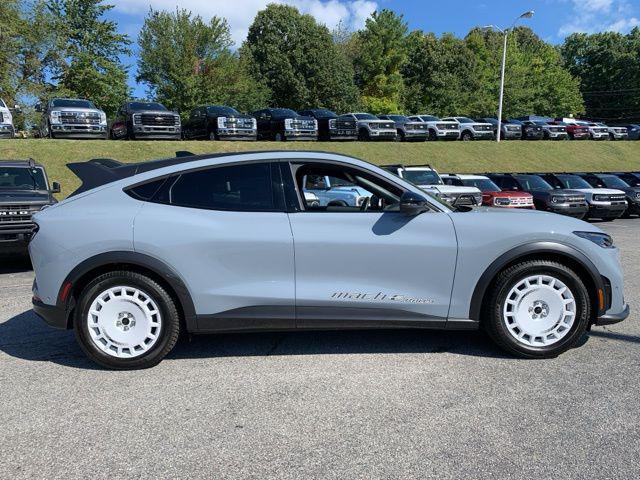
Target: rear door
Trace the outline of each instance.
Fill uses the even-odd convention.
[[[294,255],[292,234],[282,195],[280,171],[276,164],[266,162],[228,164],[190,171],[170,177],[156,188],[135,219],[135,250],[162,260],[182,276],[194,302],[199,330],[205,331],[294,328]]]
[[[447,213],[434,211],[411,217],[399,212],[397,203],[402,192],[402,188],[368,171],[329,163],[304,161],[287,164],[283,174],[290,187],[287,192],[295,192],[295,202],[299,202],[289,215],[294,238],[296,283],[296,315],[298,328],[330,328],[336,326],[366,327],[385,326],[444,326],[448,313],[457,255],[457,243],[451,219]],[[303,178],[308,175],[323,175],[335,177],[362,178],[371,183],[358,182],[360,188],[370,188],[370,198],[367,207],[308,207],[300,194]]]

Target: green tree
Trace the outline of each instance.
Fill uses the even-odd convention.
[[[581,90],[585,100],[586,113],[588,117],[607,121],[624,120],[640,121],[640,28],[635,28],[628,35],[612,32],[606,32],[590,35],[582,33],[573,34],[566,38],[560,50],[566,66],[572,74],[581,79]]]
[[[254,78],[268,87],[271,92],[270,103],[275,106],[289,107],[295,109],[310,107],[324,107],[339,111],[349,110],[358,103],[357,91],[353,79],[353,70],[350,63],[344,54],[335,44],[331,34],[326,27],[318,24],[312,16],[302,14],[293,6],[271,4],[265,9],[259,12],[249,30],[247,39],[242,48],[241,54],[250,66]]]
[[[102,18],[113,7],[100,0],[42,0],[35,5],[31,15],[29,27],[33,27],[33,31],[25,34],[22,56],[23,66],[23,80],[31,82],[31,91],[42,98],[54,96],[79,96],[91,100],[111,115],[119,105],[128,98],[127,71],[119,59],[120,55],[130,53],[128,36],[118,33],[116,23]]]
[[[150,10],[138,39],[140,50],[137,79],[147,84],[151,96],[185,115],[196,105],[222,103],[244,110],[258,108],[269,94],[263,85],[251,80],[246,63],[230,51],[232,43],[228,24],[225,20],[215,16],[207,23],[199,16],[193,16],[188,10],[178,10],[171,12]]]
[[[17,0],[3,0],[0,4],[0,97],[2,97],[8,102],[14,103],[20,86],[18,81],[20,68],[18,60],[21,44],[21,37],[20,33],[26,26],[23,18],[21,14],[21,3]]]
[[[374,113],[391,113],[401,111],[403,107],[402,102],[404,83],[401,71],[407,60],[406,38],[407,34],[407,26],[402,16],[388,10],[384,9],[379,12],[374,12],[371,17],[366,20],[365,28],[357,33],[352,41],[355,43],[353,60],[356,83],[360,89],[362,103],[365,109]]]

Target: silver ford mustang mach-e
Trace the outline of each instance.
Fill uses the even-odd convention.
[[[409,183],[369,163],[341,155],[313,152],[273,152],[188,156],[129,165],[105,159],[68,165],[84,183],[71,197],[35,215],[37,230],[29,246],[36,277],[33,290],[34,310],[52,326],[73,329],[86,355],[101,365],[121,370],[156,365],[174,346],[180,332],[207,333],[237,331],[378,328],[485,329],[498,345],[514,354],[528,358],[553,357],[574,346],[592,325],[610,324],[626,319],[629,310],[623,299],[623,279],[617,251],[610,237],[594,226],[578,220],[546,212],[449,206]],[[366,200],[357,206],[307,204],[302,179],[315,175],[367,192]]]

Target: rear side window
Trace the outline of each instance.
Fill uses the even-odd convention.
[[[181,174],[168,189],[168,198],[157,199],[178,206],[219,210],[246,211],[275,211],[274,192],[270,164],[266,163],[213,168]]]
[[[138,200],[147,201],[151,200],[158,191],[166,181],[166,177],[162,179],[142,184],[126,191],[130,194],[130,195]]]

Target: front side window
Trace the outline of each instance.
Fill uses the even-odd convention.
[[[277,200],[272,178],[272,169],[269,163],[250,164],[215,167],[174,175],[166,179],[161,179],[129,189],[128,193],[138,199],[184,207],[218,210],[241,211],[274,211],[282,208],[276,208]]]

